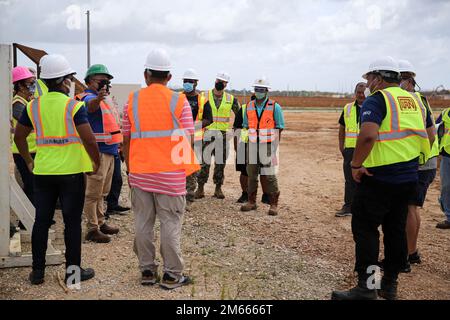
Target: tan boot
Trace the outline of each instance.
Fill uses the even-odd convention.
[[[204,186],[203,184],[199,184],[198,187],[197,191],[195,193],[195,199],[201,199],[205,198]]]
[[[111,238],[103,233],[99,230],[93,230],[88,232],[85,239],[87,240],[85,241],[90,241],[96,243],[109,243],[111,240]]]
[[[252,211],[257,210],[256,197],[257,199],[257,192],[255,192],[250,194],[249,195],[249,200],[246,204],[241,207],[241,211],[244,212],[248,212]]]
[[[218,199],[223,199],[221,200],[225,199],[225,195],[223,193],[220,185],[216,185],[215,194],[214,192],[214,197],[216,197]]]
[[[277,216],[278,214],[278,204],[279,200],[280,192],[273,194],[270,195],[270,206],[269,213],[267,213],[271,216]]]
[[[119,233],[119,228],[112,226],[110,226],[105,223],[100,228],[100,230],[103,234],[108,235],[115,235]]]

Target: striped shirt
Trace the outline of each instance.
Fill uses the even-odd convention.
[[[186,174],[184,170],[179,171],[147,174],[137,174],[129,173],[129,183],[132,188],[138,188],[143,191],[171,196],[186,196]],[[185,131],[188,136],[194,134],[194,124],[190,105],[187,98],[184,103],[181,115],[179,119],[181,126]],[[128,105],[125,105],[123,115],[123,134],[126,138],[131,136],[131,125],[128,114]]]

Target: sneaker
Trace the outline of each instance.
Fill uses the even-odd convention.
[[[444,221],[440,223],[436,226],[436,228],[441,229],[450,229],[450,221],[446,221],[448,220]]]
[[[335,216],[339,218],[346,217],[351,217],[352,215],[350,208],[344,206],[342,209],[336,212]]]
[[[237,201],[237,203],[243,204],[247,202],[248,200],[248,194],[247,192],[243,192],[241,196]]]
[[[95,277],[95,272],[94,270],[90,268],[85,268],[87,269],[80,268],[80,281],[82,282],[87,281]],[[72,285],[77,283],[67,283],[67,281],[72,274],[66,272],[65,279],[65,281],[67,285]]]
[[[409,259],[408,257],[409,262],[411,265],[414,264],[420,264],[422,263],[421,256],[418,251],[417,252],[411,255],[409,255]]]
[[[32,285],[40,285],[44,283],[45,279],[45,271],[43,270],[33,270],[29,275],[29,279]]]
[[[112,208],[108,208],[107,212],[106,212],[109,216],[114,215],[126,215],[130,212],[131,208],[125,207],[123,207],[119,205],[119,206]]]
[[[157,277],[157,275],[153,272],[149,270],[146,270],[142,272],[141,283],[141,285],[146,286],[152,286],[156,284],[158,280]]]
[[[160,282],[160,287],[166,290],[171,290],[184,286],[188,285],[192,283],[192,279],[188,276],[182,275],[178,280],[170,276],[169,274],[165,273],[163,277],[161,284]]]

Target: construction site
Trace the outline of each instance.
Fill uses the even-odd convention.
[[[49,80],[42,77],[43,59],[55,53],[45,48],[37,48],[33,42],[10,43],[0,38],[0,159],[0,192],[0,300],[251,300],[329,300],[333,290],[352,288],[359,278],[355,271],[355,240],[351,214],[338,218],[335,214],[344,204],[346,178],[343,171],[343,154],[339,144],[340,119],[345,115],[344,107],[355,104],[355,93],[312,90],[283,90],[262,85],[270,94],[265,97],[283,109],[284,125],[282,129],[276,173],[280,199],[275,202],[276,214],[266,213],[274,204],[271,197],[268,205],[261,203],[262,192],[260,188],[254,209],[244,212],[242,203],[236,203],[243,192],[241,172],[236,170],[236,152],[232,147],[224,170],[223,199],[219,197],[212,181],[204,184],[204,195],[185,205],[180,243],[184,266],[183,275],[189,275],[191,282],[174,290],[163,290],[157,285],[144,285],[143,262],[137,257],[135,195],[131,178],[134,172],[126,164],[128,160],[121,142],[120,194],[116,196],[120,207],[130,208],[129,212],[107,215],[105,224],[117,227],[105,244],[89,239],[90,229],[86,211],[82,217],[81,264],[95,270],[95,277],[74,288],[67,283],[65,227],[61,206],[58,202],[48,236],[46,252],[45,282],[35,285],[30,274],[36,254],[32,247],[36,208],[26,193],[11,148],[13,142],[12,113],[13,98],[17,92],[12,87],[15,67],[22,66],[36,71],[35,80]],[[437,175],[429,187],[423,207],[418,209],[421,217],[418,246],[422,261],[398,277],[398,293],[395,300],[450,300],[450,232],[436,227],[445,217],[442,201],[441,155],[437,157]],[[133,130],[136,104],[128,106],[134,93],[146,90],[140,73],[134,82],[112,80],[108,101],[120,114],[120,130],[124,131],[124,112]],[[443,84],[428,85],[421,93],[432,108],[431,119],[442,118],[450,107],[449,81]],[[92,90],[86,70],[77,70],[77,74],[71,73],[73,84],[67,96],[73,100]],[[253,89],[225,89],[226,94],[233,95],[239,106],[252,106],[251,96],[258,93],[256,84]],[[167,267],[159,248],[164,249],[162,223],[156,218],[155,231],[156,265]],[[201,90],[213,97],[218,82],[230,79],[218,73],[215,88],[208,93],[210,83],[201,83]],[[180,93],[186,92],[186,87],[177,79],[169,82],[168,88]],[[230,111],[229,124],[231,132],[238,113]],[[384,253],[383,233],[380,225],[380,261]],[[244,110],[243,122],[248,121],[249,110]],[[149,67],[147,59],[146,71],[159,70]],[[356,77],[352,88],[361,80]],[[90,173],[86,171],[85,179],[90,179]],[[32,98],[28,107],[34,108]],[[363,168],[352,165],[351,170]],[[260,99],[254,96],[255,106]],[[252,204],[251,195],[246,202]],[[251,133],[251,121],[247,124]],[[117,66],[107,65],[111,70]],[[214,113],[215,120],[221,116]],[[33,163],[36,171],[36,158]]]

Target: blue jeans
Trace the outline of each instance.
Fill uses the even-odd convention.
[[[440,199],[441,207],[446,216],[448,222],[449,221],[450,223],[450,158],[448,157],[443,156],[441,162],[441,194]]]

